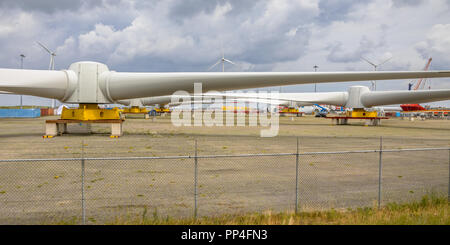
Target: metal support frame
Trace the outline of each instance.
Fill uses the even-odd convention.
[[[85,190],[84,186],[85,178],[85,167],[84,148],[84,141],[82,141],[81,158],[81,196],[82,214],[82,224],[84,225],[86,224],[86,220],[85,203]]]
[[[382,176],[382,154],[383,150],[382,139],[382,135],[380,138],[380,142],[379,159],[379,167],[378,190],[378,209],[382,208],[381,207],[381,200]]]
[[[198,174],[198,161],[197,154],[198,150],[197,145],[197,139],[195,139],[195,143],[194,168],[194,218],[197,218],[197,198],[198,194],[197,192],[198,178],[197,180]]]
[[[299,172],[298,174],[299,168],[299,139],[297,136],[296,141],[297,145],[296,156],[296,175],[295,196],[296,196],[295,201],[295,211],[296,215],[298,213],[299,199],[298,195],[299,177]]]

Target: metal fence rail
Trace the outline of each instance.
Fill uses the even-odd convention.
[[[278,156],[314,155],[331,154],[331,155],[340,154],[363,153],[369,153],[390,152],[419,151],[447,150],[450,150],[450,147],[441,147],[439,148],[423,148],[401,149],[393,149],[371,150],[347,151],[321,152],[314,152],[292,153],[278,153],[256,154],[245,154],[223,155],[217,155],[181,156],[172,156],[150,157],[89,157],[81,158],[83,157],[75,158],[50,158],[28,159],[0,159],[0,163],[5,162],[28,162],[51,161],[81,161],[82,159],[87,160],[146,160],[169,159],[192,159],[196,158],[200,159],[205,158],[225,158],[248,157]]]
[[[10,159],[0,160],[0,224],[21,224],[52,223],[70,220],[80,224],[91,224],[112,222],[116,220],[132,220],[152,217],[192,217],[267,211],[302,211],[365,207],[379,207],[391,202],[403,202],[420,199],[423,195],[430,194],[450,196],[450,147],[398,149],[383,149],[383,142],[381,138],[379,149],[367,150],[323,152],[303,152],[297,138],[297,150],[293,153],[209,155],[199,155],[196,139],[193,155],[154,157],[106,157],[100,158],[84,157],[84,147],[79,158],[36,159]]]

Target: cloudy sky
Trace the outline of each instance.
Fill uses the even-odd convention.
[[[226,71],[312,71],[315,64],[322,71],[339,71],[370,70],[374,68],[360,59],[364,57],[376,63],[394,57],[379,70],[422,70],[429,57],[433,58],[431,69],[450,69],[450,0],[371,0],[367,1],[347,0],[169,0],[163,1],[135,0],[0,0],[0,68],[20,68],[20,54],[25,54],[24,69],[49,69],[49,56],[35,41],[40,41],[56,52],[56,69],[66,69],[73,62],[84,60],[98,61],[107,64],[112,71],[205,71],[221,57],[222,46],[226,57],[239,65],[226,65]],[[317,85],[319,91],[345,91],[348,86],[358,84],[370,86],[370,82],[325,84]],[[377,83],[378,90],[406,89],[409,81],[381,81]],[[310,92],[314,90],[314,85],[282,87],[282,92]],[[450,79],[433,79],[426,84],[432,88],[450,88]],[[0,105],[18,105],[18,96],[0,94]],[[50,105],[50,100],[25,96],[24,104]],[[437,104],[450,106],[450,100]]]

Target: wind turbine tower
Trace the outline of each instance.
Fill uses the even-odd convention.
[[[44,45],[41,43],[37,41],[38,44],[45,50],[50,54],[50,59],[49,70],[54,70],[54,58],[56,55],[56,53],[52,51]],[[55,99],[52,99],[52,108],[55,108]]]

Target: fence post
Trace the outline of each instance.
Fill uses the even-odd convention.
[[[85,215],[85,195],[84,191],[85,173],[85,168],[84,149],[84,140],[82,141],[81,158],[81,192],[82,216],[82,224],[85,225],[86,218]]]
[[[194,218],[197,218],[197,180],[198,168],[198,164],[197,151],[198,153],[197,144],[197,139],[195,139],[195,145],[194,162]]]
[[[299,206],[298,199],[298,184],[299,178],[298,174],[299,168],[299,139],[297,136],[296,141],[297,141],[296,158],[296,181],[295,192],[296,190],[295,197],[295,212],[297,215],[298,211],[298,204]]]
[[[379,158],[379,168],[378,185],[378,209],[382,208],[381,207],[381,195],[382,177],[382,136],[380,136],[380,141]]]

